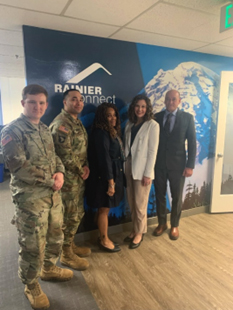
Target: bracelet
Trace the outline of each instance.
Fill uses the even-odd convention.
[[[115,188],[115,183],[113,184],[109,184],[107,185],[111,188]]]

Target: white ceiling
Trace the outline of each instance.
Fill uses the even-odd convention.
[[[27,25],[88,35],[162,46],[226,56],[233,57],[233,29],[219,33],[220,21],[220,8],[230,0],[0,0],[0,77],[24,77],[24,55],[22,33],[22,25]]]

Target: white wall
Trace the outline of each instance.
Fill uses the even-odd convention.
[[[26,80],[23,78],[10,78],[4,77],[6,78],[0,78],[1,99],[2,105],[2,111],[3,125],[7,124],[18,117],[22,112],[22,107],[20,102],[22,97],[21,95],[22,91],[22,90],[26,85]]]

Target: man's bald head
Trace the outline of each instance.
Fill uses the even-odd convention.
[[[166,109],[170,112],[174,112],[177,108],[181,101],[180,97],[180,93],[176,90],[170,90],[166,93],[165,97],[165,101]]]

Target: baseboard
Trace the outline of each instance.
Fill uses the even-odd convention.
[[[80,233],[75,236],[75,241],[80,242],[86,241],[87,240],[96,241],[96,240],[98,236],[98,230],[95,230],[91,231]],[[124,232],[128,232],[131,230],[132,226],[131,221],[127,223],[121,224],[109,227],[109,235]],[[182,211],[181,215],[181,219],[182,218],[202,213],[208,213],[209,211],[209,206],[201,206],[199,207],[198,207],[187,210]],[[148,226],[155,225],[159,222],[158,221],[157,217],[152,217],[154,218],[149,218],[147,222]],[[167,220],[170,221],[170,212],[167,216]]]

